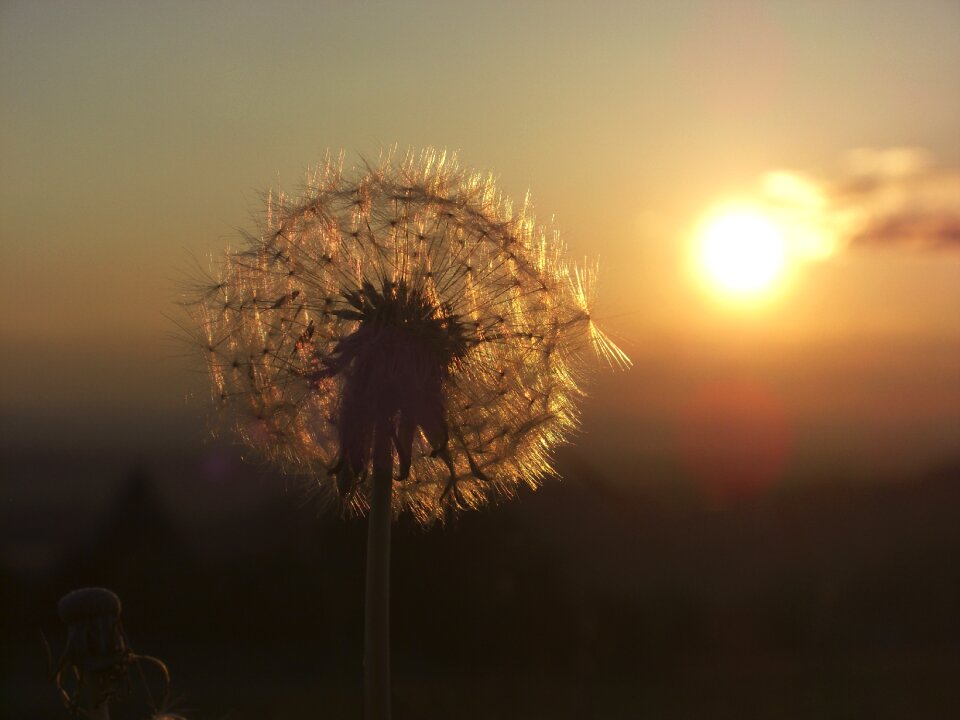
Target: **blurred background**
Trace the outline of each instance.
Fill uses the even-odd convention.
[[[79,585],[106,585],[120,595],[133,648],[165,660],[173,673],[174,707],[191,718],[359,718],[365,525],[317,502],[308,478],[281,477],[210,434],[207,380],[178,327],[179,282],[253,227],[268,188],[295,191],[327,151],[346,150],[347,166],[397,148],[445,147],[519,200],[529,189],[540,220],[559,229],[573,256],[600,260],[598,318],[636,363],[632,371],[599,373],[588,389],[581,436],[556,454],[560,476],[516,500],[425,530],[400,522],[395,533],[393,579],[395,714],[397,718],[949,718],[960,712],[960,522],[960,6],[952,0],[884,1],[488,2],[6,2],[0,6],[0,715],[13,718],[64,718],[46,668],[43,635],[57,652],[65,636],[55,612],[57,598]],[[719,229],[734,210],[762,223],[780,253],[760,282]],[[704,249],[713,238],[734,267],[712,265]]]

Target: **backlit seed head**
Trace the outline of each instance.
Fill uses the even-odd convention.
[[[348,507],[361,512],[367,507],[374,434],[388,431],[394,459],[394,510],[409,511],[426,523],[456,508],[475,507],[495,498],[512,496],[520,485],[534,487],[552,471],[550,450],[567,438],[576,425],[585,350],[590,348],[613,365],[627,366],[630,360],[592,323],[592,274],[567,262],[559,239],[536,224],[528,201],[516,209],[499,193],[490,177],[461,171],[454,159],[429,151],[344,174],[341,161],[329,161],[311,176],[300,198],[271,194],[259,233],[248,235],[245,248],[225,254],[215,279],[187,302],[200,329],[215,394],[245,443],[270,459],[313,476],[322,487],[335,489]]]

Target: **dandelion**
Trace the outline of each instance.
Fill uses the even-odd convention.
[[[356,514],[369,512],[366,675],[368,718],[389,715],[386,637],[390,521],[404,511],[425,523],[533,488],[552,472],[551,451],[575,430],[583,373],[590,347],[612,364],[627,367],[629,359],[592,321],[593,272],[569,264],[558,237],[536,223],[528,200],[515,209],[487,176],[465,172],[446,154],[429,151],[345,174],[342,159],[328,161],[312,175],[300,197],[270,194],[258,232],[246,236],[244,248],[226,254],[215,278],[195,292],[190,304],[199,327],[215,394],[245,444],[285,468],[306,473]]]

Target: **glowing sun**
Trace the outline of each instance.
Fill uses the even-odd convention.
[[[775,224],[761,213],[750,210],[733,210],[717,214],[708,221],[701,232],[697,253],[699,263],[708,280],[719,289],[738,296],[751,296],[770,289],[783,277],[786,259],[784,236]]]

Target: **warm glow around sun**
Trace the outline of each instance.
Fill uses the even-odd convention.
[[[718,213],[707,221],[700,233],[697,246],[697,262],[710,284],[726,293],[738,296],[753,296],[772,289],[783,277],[786,257],[784,236],[773,221],[758,211],[737,209]]]

